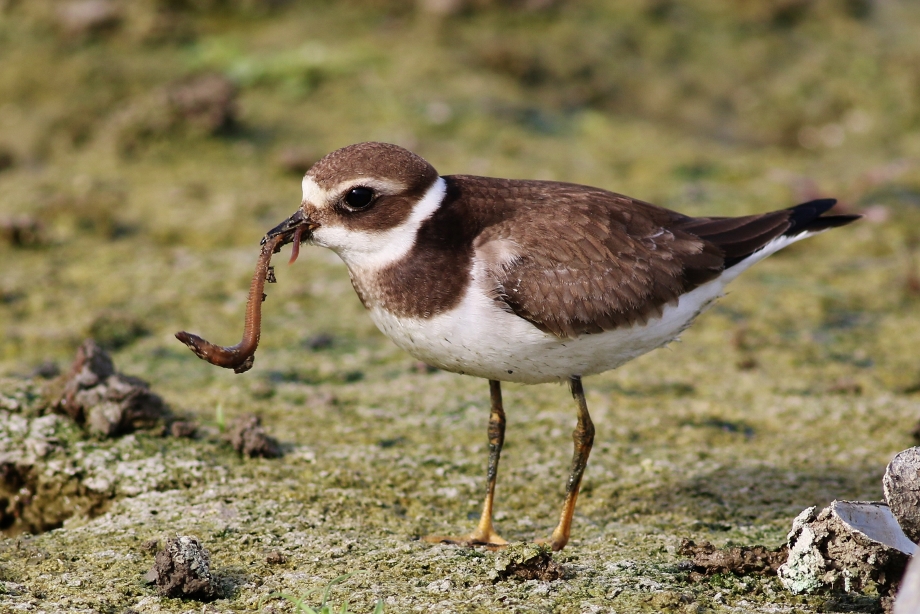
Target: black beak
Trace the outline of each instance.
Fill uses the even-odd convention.
[[[308,220],[302,209],[298,209],[292,216],[266,233],[260,244],[264,245],[269,240],[279,235],[284,235],[284,241],[277,247],[293,242],[295,234],[299,228],[303,228],[302,232],[311,230],[316,226]]]

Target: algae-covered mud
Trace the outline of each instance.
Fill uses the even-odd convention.
[[[368,613],[382,600],[386,612],[870,612],[880,607],[874,590],[793,595],[771,574],[699,574],[680,551],[685,539],[725,547],[778,549],[801,511],[837,499],[880,500],[885,466],[911,439],[920,411],[920,76],[920,6],[904,1],[641,2],[456,0],[312,2],[255,0],[0,0],[0,529],[0,610],[31,612],[292,612],[291,596],[317,608],[330,581],[357,571],[329,589],[329,603]],[[504,386],[508,426],[497,491],[496,529],[515,546],[499,553],[427,544],[420,536],[468,532],[477,520],[485,485],[489,399],[486,382],[424,368],[374,330],[335,255],[305,247],[292,267],[276,262],[277,280],[263,306],[258,361],[242,376],[201,362],[172,336],[185,329],[227,346],[238,339],[260,237],[298,205],[300,173],[325,152],[366,139],[393,142],[417,151],[442,172],[564,180],[600,186],[697,215],[738,215],[785,207],[816,197],[838,197],[842,211],[866,214],[857,224],[797,244],[754,267],[675,344],[584,383],[597,432],[568,547],[549,560],[529,543],[548,536],[558,517],[571,451],[575,409],[564,386]],[[58,404],[77,350],[88,337],[111,355],[116,373],[161,400],[162,416],[127,428],[115,410],[124,399],[105,395],[81,417]],[[196,599],[162,596],[148,573],[169,543],[197,543],[206,550],[213,587]],[[242,422],[279,440],[281,458],[249,458],[235,420]]]

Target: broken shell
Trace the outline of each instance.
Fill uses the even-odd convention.
[[[918,547],[907,538],[888,506],[881,502],[863,502],[833,501],[829,507],[816,514],[816,507],[807,508],[794,520],[792,530],[788,535],[789,559],[778,569],[778,576],[785,587],[793,593],[802,593],[826,590],[860,591],[872,585],[876,586],[880,595],[888,595],[896,589],[909,558]]]
[[[888,505],[907,537],[914,542],[920,542],[920,447],[913,447],[901,452],[894,457],[887,467],[883,480],[884,493]]]

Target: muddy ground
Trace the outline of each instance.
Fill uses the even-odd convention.
[[[909,445],[920,413],[920,269],[920,39],[920,10],[909,2],[612,2],[311,2],[227,1],[55,2],[6,0],[0,2],[0,448],[5,539],[0,543],[0,610],[33,612],[291,612],[292,604],[268,596],[320,590],[341,574],[358,572],[330,591],[331,602],[367,613],[382,599],[386,612],[875,612],[874,595],[790,595],[772,575],[694,577],[679,549],[683,539],[725,545],[779,547],[799,511],[837,499],[880,499],[886,462]],[[326,151],[361,140],[385,140],[413,148],[443,172],[567,180],[601,186],[696,215],[741,215],[833,195],[866,220],[789,248],[748,272],[679,342],[584,383],[598,433],[568,547],[553,557],[563,576],[553,580],[504,573],[525,547],[503,554],[426,544],[419,536],[469,531],[479,512],[487,452],[488,387],[484,381],[425,369],[374,330],[335,255],[310,248],[268,288],[262,341],[253,370],[241,376],[204,364],[172,337],[183,328],[227,344],[237,341],[259,238],[299,204],[299,173]],[[498,486],[497,529],[518,545],[548,535],[558,516],[571,449],[574,406],[564,386],[504,386],[508,432]],[[107,349],[121,373],[144,379],[177,418],[198,425],[179,438],[152,427],[106,439],[53,409],[57,372],[66,372],[79,345],[90,336]],[[160,596],[145,578],[156,554],[175,534],[196,536],[208,550],[219,597],[207,603]],[[284,452],[283,458],[242,458],[224,437],[243,414],[256,414]]]

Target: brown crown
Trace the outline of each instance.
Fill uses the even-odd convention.
[[[330,189],[344,181],[365,177],[386,179],[400,183],[409,189],[422,189],[430,185],[438,176],[437,171],[423,158],[397,145],[375,142],[367,142],[351,145],[331,152],[316,163],[307,173],[321,188]]]

